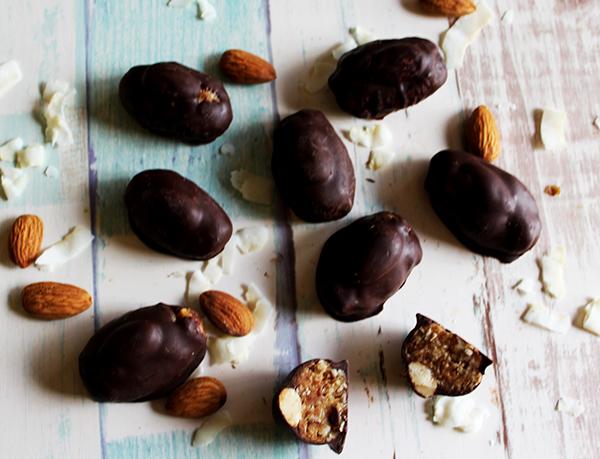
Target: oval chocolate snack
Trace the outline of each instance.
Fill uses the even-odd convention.
[[[344,54],[339,60],[336,69],[330,77],[328,83],[341,109],[354,116],[367,119],[381,119],[393,112],[412,106],[430,96],[444,84],[447,78],[447,70],[443,59],[435,44],[427,39],[412,37],[409,38],[373,41],[360,46]]]
[[[514,261],[534,246],[540,236],[542,225],[535,200],[528,190],[517,178],[482,159],[467,152],[456,150],[445,150],[438,153],[431,159],[425,185],[432,205],[437,215],[458,240],[473,252],[486,256],[494,257],[505,263]]]
[[[318,262],[316,274],[316,286],[318,298],[326,311],[335,319],[346,322],[358,321],[379,314],[382,310],[385,302],[402,287],[413,268],[421,262],[422,250],[417,236],[405,219],[393,212],[380,212],[362,218],[333,234],[325,243]]]
[[[355,190],[355,178],[353,166],[346,148],[332,126],[322,112],[314,110],[303,110],[284,118],[275,130],[272,163],[272,172],[277,186],[284,200],[298,217],[308,222],[324,222],[341,218],[349,213],[353,206]]]
[[[84,385],[93,399],[102,402],[136,402],[154,399],[166,396],[185,381],[201,362],[206,354],[206,335],[200,317],[191,309],[160,304],[129,312],[105,325],[93,335],[79,356],[79,372]]]
[[[175,137],[192,144],[204,144],[212,142],[226,131],[233,119],[232,110],[229,97],[222,83],[208,75],[175,62],[164,62],[150,65],[132,67],[122,78],[119,85],[119,94],[122,104],[130,115],[143,127],[156,134],[164,136]]]
[[[313,359],[298,365],[285,379],[279,389],[275,394],[272,405],[273,417],[277,423],[287,428],[301,441],[308,444],[321,445],[327,444],[332,450],[338,454],[342,452],[347,434],[348,424],[348,401],[349,385],[348,362],[345,360],[338,363],[325,359]]]
[[[156,169],[144,171],[133,177],[126,189],[125,202],[132,231],[149,247],[158,251],[188,259],[207,260],[220,253],[232,235],[233,227],[230,219],[214,199],[193,182],[173,171]]]

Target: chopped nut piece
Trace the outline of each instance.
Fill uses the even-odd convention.
[[[551,196],[555,196],[559,195],[561,191],[559,186],[554,185],[549,185],[551,186],[547,186],[544,190],[545,193]]]
[[[332,450],[339,454],[343,449],[347,428],[348,406],[348,364],[346,360],[338,363],[323,359],[313,359],[302,364],[295,368],[284,381],[280,390],[275,396],[273,404],[273,413],[275,420],[287,427],[303,442],[317,445],[328,444]]]
[[[425,398],[437,395],[459,396],[472,392],[481,382],[486,368],[493,362],[473,346],[432,320],[417,313],[417,325],[409,334],[402,345],[402,355],[407,371],[409,382],[416,393]]]

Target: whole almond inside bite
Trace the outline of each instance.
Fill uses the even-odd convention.
[[[474,110],[470,117],[467,128],[467,140],[470,152],[490,162],[494,161],[498,158],[500,150],[500,141],[498,127],[492,114],[486,106],[481,105]]]
[[[251,310],[243,303],[234,297],[222,291],[211,290],[201,293],[199,300],[201,309],[212,324],[225,333],[234,336],[244,336],[250,333],[254,327],[254,317]]]
[[[270,63],[255,55],[242,50],[233,49],[224,52],[221,57],[219,63],[219,70],[230,80],[238,83],[251,84],[257,84],[269,82],[276,79],[276,72],[274,68]]]
[[[170,414],[181,417],[196,418],[207,416],[216,412],[225,404],[227,397],[227,393],[225,387],[218,379],[211,377],[199,377],[187,381],[176,389],[168,396],[165,407]]]
[[[8,242],[8,250],[10,258],[14,263],[22,268],[26,268],[33,264],[40,250],[43,237],[43,222],[37,215],[22,215],[15,220],[10,232]]]
[[[415,392],[422,397],[427,398],[437,395],[456,396],[466,395],[476,389],[481,382],[486,368],[492,364],[491,360],[472,345],[434,321],[418,313],[416,327],[408,335],[402,345],[402,357],[405,365],[408,381]]]
[[[21,293],[22,304],[25,311],[35,318],[50,320],[62,319],[71,317],[81,313],[88,309],[92,303],[92,298],[86,290],[72,285],[54,282],[40,282],[26,286]]]
[[[450,17],[457,17],[473,13],[476,9],[475,4],[470,0],[420,0],[420,2],[424,8],[433,13]]]

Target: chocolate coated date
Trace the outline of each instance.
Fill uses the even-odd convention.
[[[442,221],[461,243],[474,252],[486,256],[492,256],[506,263],[512,262],[533,247],[539,238],[542,226],[535,200],[524,185],[515,177],[484,160],[467,152],[455,150],[446,150],[438,153],[431,159],[425,186],[434,210]]]
[[[417,235],[403,217],[391,212],[380,212],[360,219],[332,235],[325,244],[319,258],[316,275],[316,286],[318,298],[326,311],[335,319],[347,322],[362,320],[380,313],[386,300],[402,287],[411,271],[422,260],[422,251]]]
[[[221,252],[231,236],[233,228],[230,219],[216,201],[193,182],[171,170],[147,170],[136,175],[128,185],[125,195],[125,203],[128,213],[130,224],[135,234],[149,247],[155,250],[188,259],[207,260]]]
[[[200,318],[192,309],[159,304],[129,312],[105,325],[93,335],[79,356],[79,372],[84,385],[93,399],[102,402],[132,402],[149,400],[166,396],[177,387],[183,383],[202,361],[206,352],[206,335]]]
[[[314,110],[302,110],[284,119],[275,130],[272,163],[272,172],[276,183],[285,201],[299,218],[309,222],[322,222],[338,219],[348,214],[353,206],[355,190],[355,177],[352,163],[344,144],[322,112]]]
[[[356,117],[370,119],[381,119],[391,113],[411,106],[430,96],[444,84],[447,78],[447,72],[445,63],[435,44],[425,39],[413,37],[411,38],[373,41],[360,46],[346,53],[339,59],[336,70],[330,77],[328,82],[341,109]]]
[[[206,74],[174,62],[166,62],[150,65],[137,66],[130,69],[122,78],[119,87],[119,95],[122,103],[126,110],[139,124],[153,133],[164,136],[172,136],[193,144],[205,144],[213,141],[224,133],[231,123],[233,116],[229,97],[222,83]]]

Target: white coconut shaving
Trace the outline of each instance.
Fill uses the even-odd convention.
[[[222,410],[205,419],[207,420],[195,431],[192,441],[192,446],[195,447],[203,446],[212,443],[219,433],[228,427],[232,425],[232,419],[229,412],[226,410]]]
[[[484,420],[490,416],[488,409],[477,405],[472,397],[467,396],[451,397],[439,396],[434,398],[432,421],[436,424],[452,428],[466,433],[477,432],[481,427]]]
[[[243,198],[249,201],[265,205],[271,205],[275,191],[275,181],[271,178],[258,176],[245,170],[233,171],[231,174],[231,182],[233,187],[242,194]]]
[[[15,161],[15,156],[17,152],[23,149],[24,145],[23,141],[19,136],[7,142],[0,147],[0,161],[8,161],[12,162]]]
[[[20,82],[22,78],[22,74],[19,63],[15,60],[11,60],[0,65],[0,98],[9,92],[16,84]]]
[[[17,152],[17,164],[19,168],[38,167],[42,167],[44,164],[45,155],[44,146],[40,144],[35,144],[29,146],[24,149]]]
[[[52,270],[54,266],[64,263],[72,259],[81,253],[90,245],[94,238],[89,229],[77,226],[70,231],[63,239],[43,251],[41,255],[36,259],[35,263],[36,267],[47,270]]]
[[[566,314],[551,310],[548,308],[540,304],[534,303],[535,304],[530,304],[526,312],[523,316],[523,321],[551,331],[564,334],[571,328],[571,318]]]
[[[51,143],[53,147],[57,145],[62,146],[73,144],[74,141],[72,133],[66,121],[65,110],[66,100],[76,93],[75,89],[68,90],[68,84],[58,81],[52,81],[47,83],[42,95],[43,99],[49,104],[45,107],[43,114],[47,124],[45,131],[46,141]]]
[[[441,43],[441,47],[445,54],[446,66],[448,70],[459,69],[462,65],[465,52],[468,47],[476,38],[483,27],[490,22],[494,15],[493,11],[490,8],[483,0],[477,4],[475,12],[461,17],[447,30],[442,39]]]
[[[20,196],[24,191],[27,181],[27,176],[19,169],[12,167],[2,167],[0,170],[1,175],[0,182],[7,200],[11,200]]]

